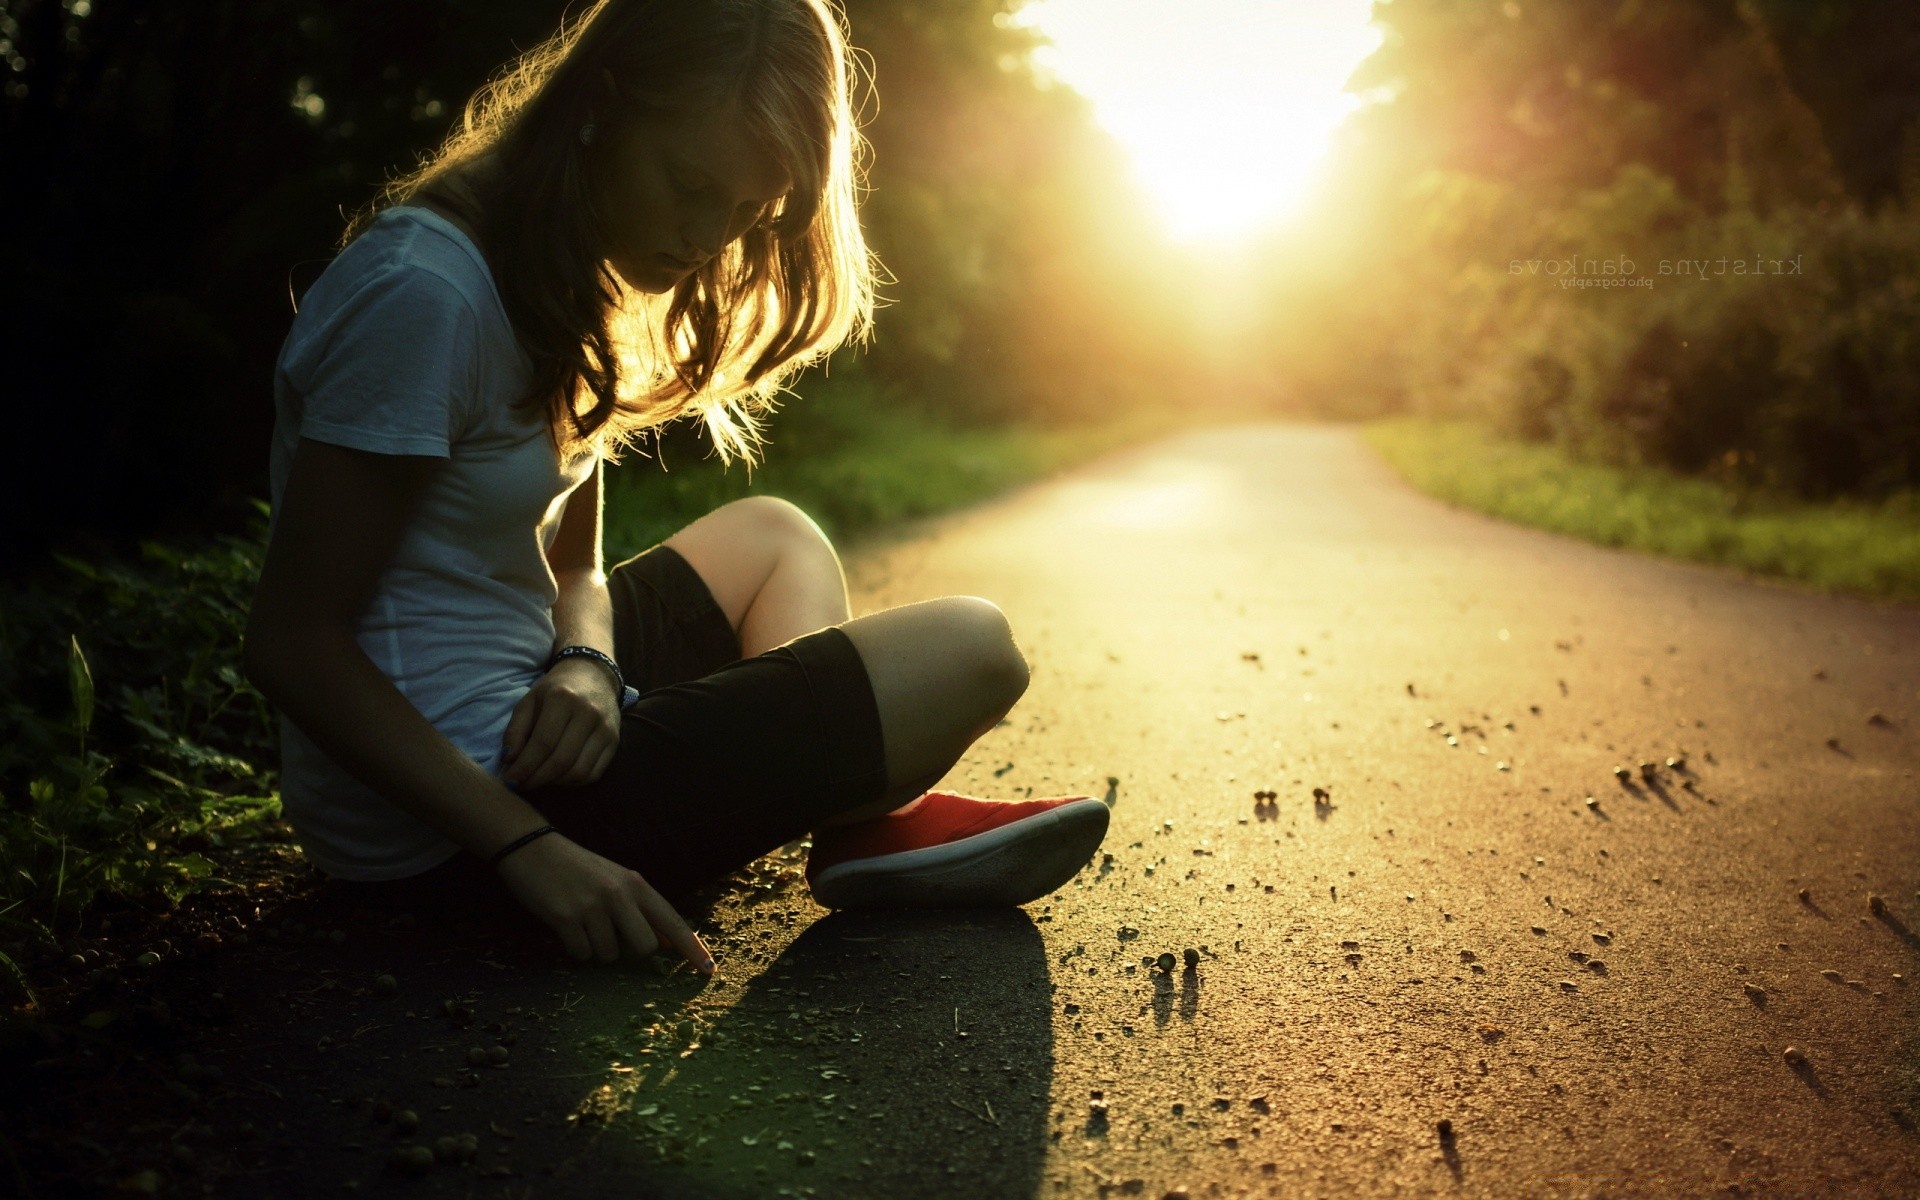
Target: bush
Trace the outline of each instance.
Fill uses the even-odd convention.
[[[140,563],[91,562],[62,553],[59,574],[7,596],[0,631],[0,942],[56,944],[103,893],[134,902],[169,901],[215,881],[214,862],[202,854],[278,815],[274,723],[271,707],[240,671],[242,633],[265,542],[267,505],[257,500],[247,536],[226,535],[190,549],[143,542]]]

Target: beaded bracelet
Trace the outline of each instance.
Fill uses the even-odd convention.
[[[618,704],[620,711],[624,712],[640,698],[638,690],[626,684],[620,668],[612,657],[597,649],[586,645],[569,645],[555,653],[548,666],[549,670],[565,658],[579,656],[590,657],[604,665],[613,675],[619,700]]]
[[[546,833],[557,832],[549,823],[518,838],[493,854],[488,863],[489,867],[496,865],[507,855],[541,836]]]

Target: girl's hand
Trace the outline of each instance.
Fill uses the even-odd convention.
[[[579,786],[598,780],[612,761],[619,744],[620,712],[610,673],[588,658],[563,659],[537,681],[514,707],[504,737],[503,779],[522,793],[549,784]]]
[[[605,963],[619,959],[623,943],[642,958],[670,944],[704,974],[711,975],[714,965],[709,950],[674,909],[638,873],[591,852],[558,833],[544,835],[504,858],[495,869],[518,901],[559,935],[569,954],[582,961],[594,956]]]

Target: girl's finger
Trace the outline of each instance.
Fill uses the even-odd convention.
[[[610,766],[618,750],[618,739],[605,748],[594,764],[585,782],[590,783],[595,782],[603,776]]]
[[[601,773],[608,769],[605,765],[612,760],[612,750],[617,748],[619,743],[612,743],[603,733],[592,732],[580,747],[580,756],[574,759],[574,767],[558,779],[568,787],[581,787],[601,778]]]
[[[619,958],[620,942],[611,919],[605,910],[594,909],[584,913],[581,919],[592,946],[594,956],[605,963],[615,961]]]
[[[538,720],[526,736],[519,761],[513,767],[523,790],[531,790],[548,782],[573,760],[562,756],[562,743],[567,733],[569,718],[565,704],[554,702],[550,696],[541,706]]]
[[[639,958],[644,958],[656,952],[660,947],[659,939],[638,906],[637,901],[618,905],[613,914],[614,920],[626,942]]]
[[[704,974],[711,974],[714,967],[712,956],[699,937],[695,934],[676,910],[643,879],[639,879],[637,885],[639,907],[658,936],[681,952],[685,958]]]
[[[568,954],[576,960],[586,960],[592,958],[592,948],[585,933],[577,922],[567,921],[552,925],[560,938]]]
[[[617,749],[617,742],[609,742],[596,733],[585,742],[572,770],[562,777],[561,782],[571,786],[582,786],[594,782],[603,774],[607,764],[611,761],[613,750]]]
[[[581,747],[593,729],[592,718],[570,717],[563,714],[559,705],[549,705],[546,716],[550,723],[566,722],[557,728],[550,748],[540,763],[535,766],[523,786],[529,790],[543,786],[572,769],[581,756]]]
[[[503,762],[512,763],[524,744],[527,735],[534,724],[540,710],[539,689],[530,689],[515,706],[503,736]]]

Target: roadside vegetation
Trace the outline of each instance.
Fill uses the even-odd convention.
[[[1490,433],[1396,424],[1377,436],[1416,481],[1461,503],[1611,543],[1738,566],[1866,596],[1914,595],[1913,501],[1920,485],[1920,131],[1920,27],[1896,0],[1758,0],[1736,4],[1396,0],[1375,14],[1390,34],[1349,85],[1393,100],[1361,108],[1343,129],[1320,208],[1275,241],[1265,356],[1301,411],[1361,418],[1404,416],[1471,422]]]
[[[1052,426],[1025,423],[961,424],[937,411],[913,405],[859,373],[837,370],[830,382],[793,398],[770,419],[760,465],[721,467],[690,425],[678,428],[646,459],[632,453],[608,474],[604,544],[609,565],[639,552],[707,511],[748,494],[768,494],[791,500],[810,514],[838,542],[887,524],[955,509],[1173,427],[1176,417],[1169,409],[1130,407],[1106,418]]]
[[[1469,422],[1398,418],[1370,424],[1366,438],[1414,486],[1449,503],[1520,523],[1608,545],[1739,568],[1808,584],[1817,589],[1899,601],[1920,601],[1920,493],[1907,492],[1876,501],[1852,500],[1808,501],[1705,479],[1685,477],[1665,468],[1582,462],[1557,445],[1507,438]]]

